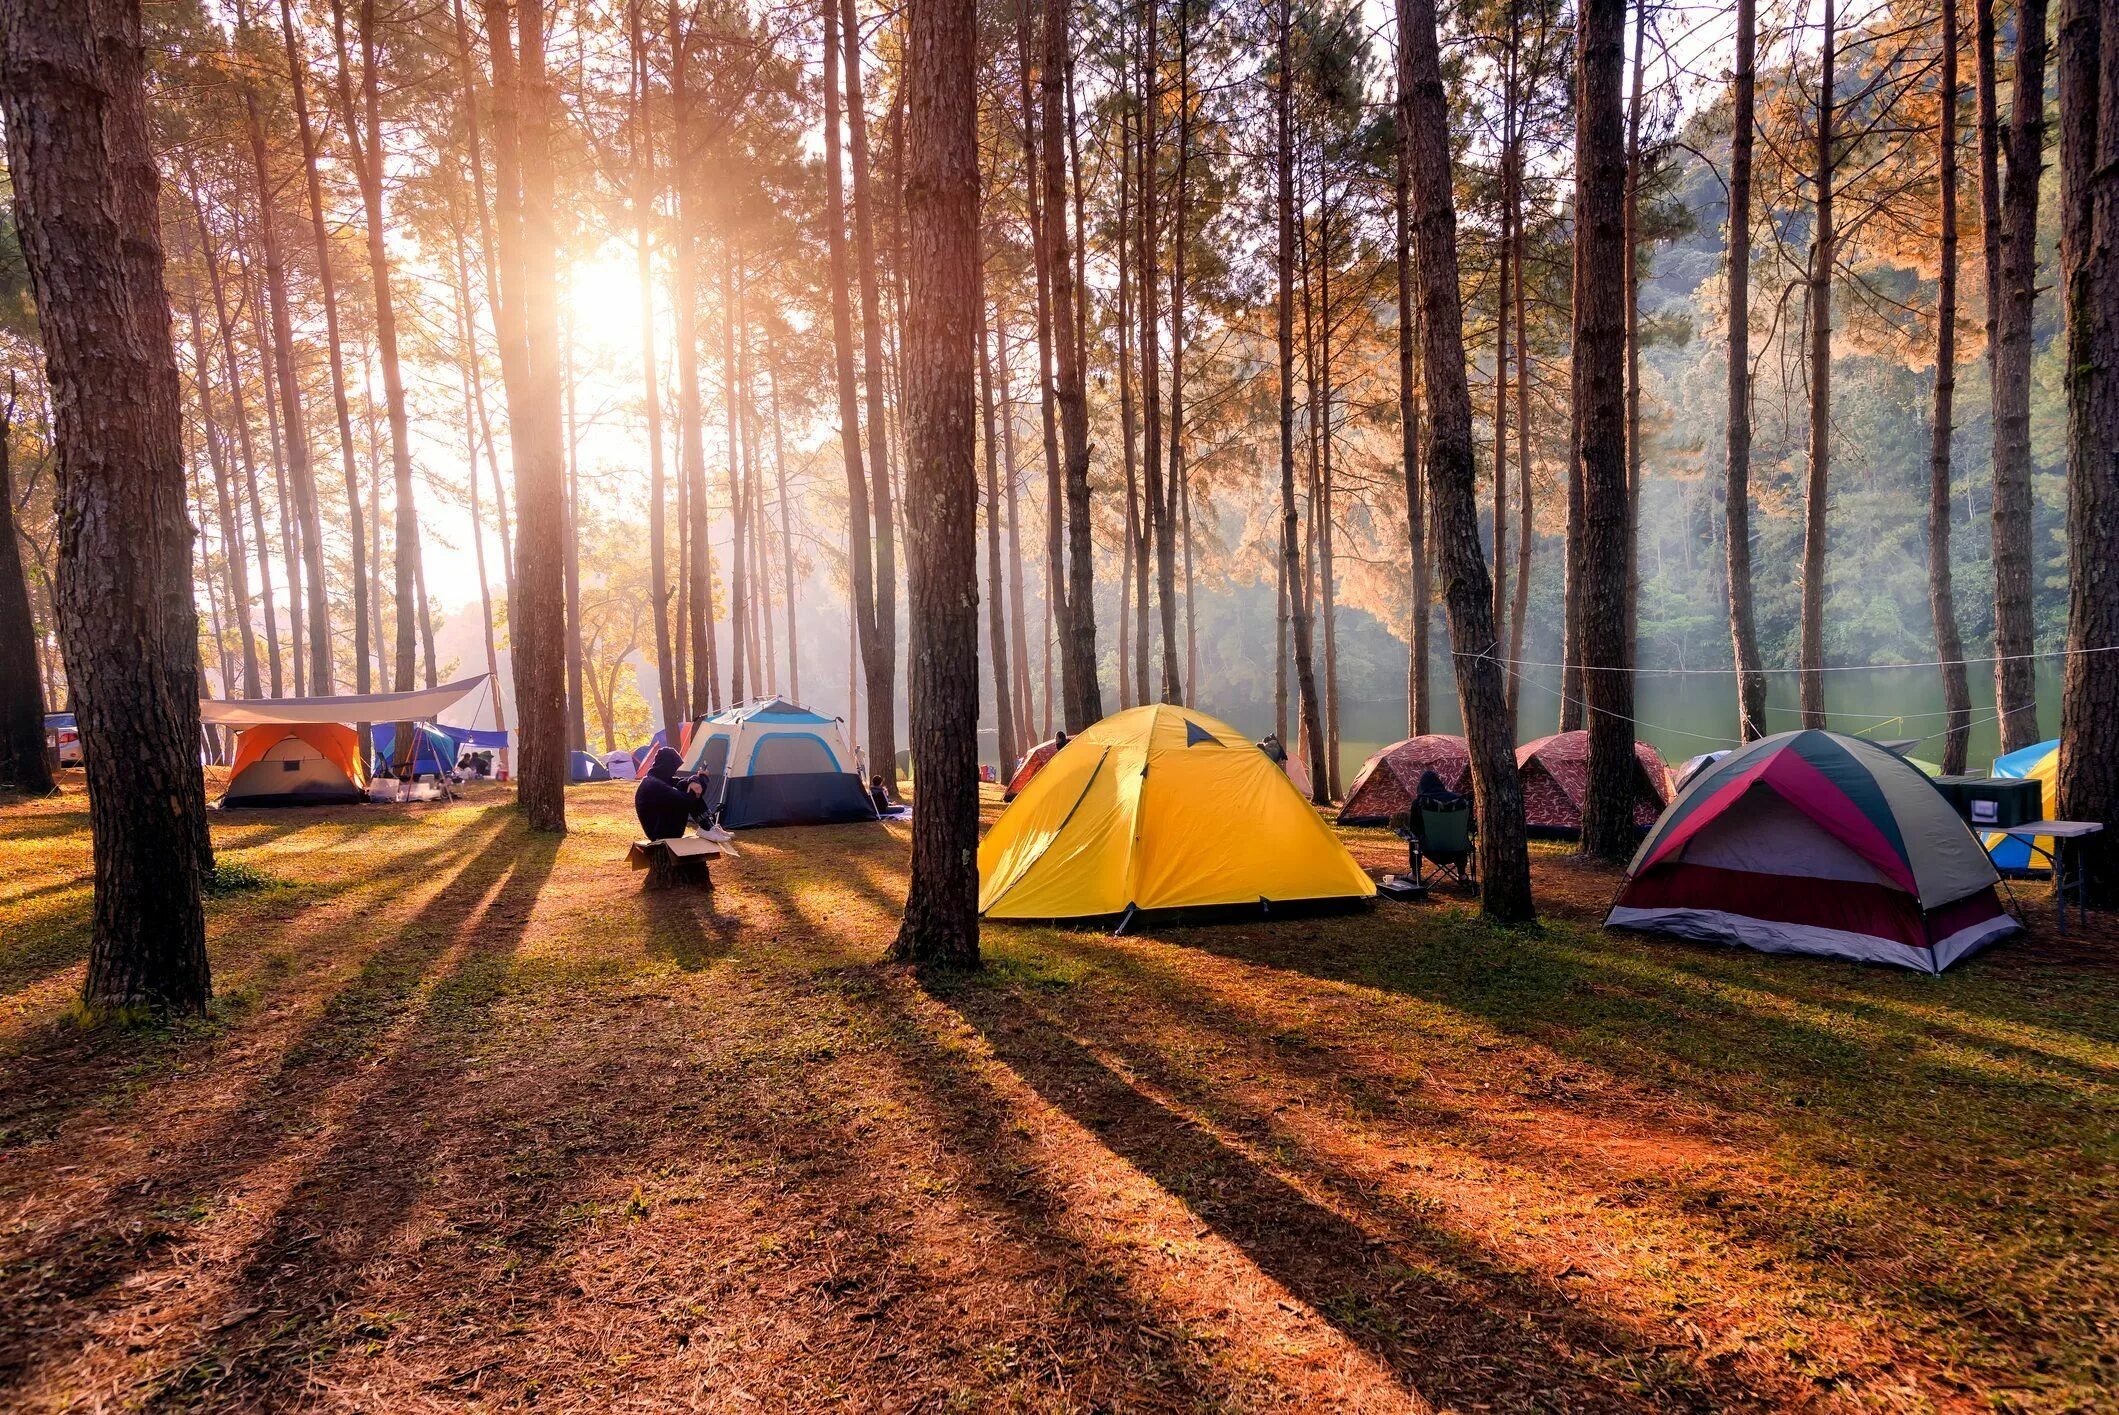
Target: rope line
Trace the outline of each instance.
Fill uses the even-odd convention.
[[[1926,669],[1954,666],[1973,666],[2119,652],[2119,644],[2040,651],[2023,654],[1903,663],[1823,665],[1814,670],[1802,668],[1766,667],[1757,670],[1762,675],[1797,675],[1813,671],[1823,673]],[[1490,660],[1507,668],[1548,669],[1603,673],[1623,672],[1640,676],[1739,676],[1738,668],[1692,668],[1594,667],[1576,663],[1508,659],[1488,651],[1451,650],[1453,657]]]

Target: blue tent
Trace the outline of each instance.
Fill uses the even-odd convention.
[[[691,733],[683,769],[706,777],[706,802],[727,828],[876,820],[877,814],[845,743],[839,721],[777,697],[749,702],[699,720]]]
[[[412,767],[414,775],[445,775],[454,771],[459,745],[447,730],[429,724],[415,723],[413,729],[415,742]],[[377,724],[370,729],[373,746],[373,773],[378,776],[394,775],[395,751],[394,727],[390,724]]]
[[[609,771],[597,758],[585,752],[571,752],[569,756],[569,781],[574,784],[598,781],[608,781],[612,779]]]
[[[2049,817],[2056,790],[2059,739],[2046,740],[1993,759],[1991,775],[1996,778],[2019,779],[2034,777],[2042,782]],[[1986,833],[1980,836],[1996,869],[2028,873],[2050,871],[2052,840],[2042,837],[2036,842],[2042,853],[2033,854],[2032,842],[2020,837]]]
[[[643,771],[655,751],[668,744],[666,734],[658,729],[649,741],[633,749],[632,754],[636,768]]]

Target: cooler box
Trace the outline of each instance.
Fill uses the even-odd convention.
[[[1937,777],[1934,784],[1951,802],[1962,818],[1975,828],[2008,828],[2044,819],[2042,782],[2032,778],[1960,777]]]

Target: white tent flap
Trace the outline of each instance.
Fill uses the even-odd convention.
[[[274,724],[433,721],[439,714],[487,683],[484,674],[425,690],[326,697],[238,700],[201,699],[201,717],[204,724],[242,727]]]

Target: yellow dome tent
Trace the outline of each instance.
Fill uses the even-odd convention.
[[[1321,817],[1264,751],[1225,724],[1186,708],[1157,704],[1123,711],[1094,724],[1055,755],[992,827],[980,846],[980,912],[984,917],[1023,919],[1092,917],[1150,910],[1371,897],[1376,888]]]

